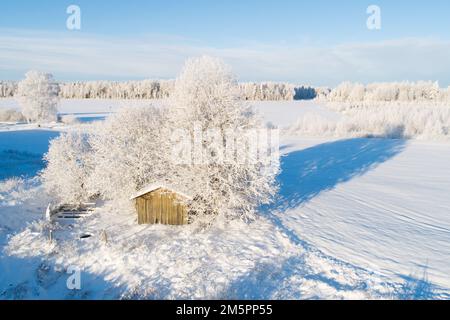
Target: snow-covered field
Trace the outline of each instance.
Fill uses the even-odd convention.
[[[37,128],[33,125],[0,124],[0,298],[84,298],[89,299],[146,298],[228,298],[321,299],[325,298],[366,299],[450,298],[450,144],[445,142],[386,139],[346,138],[307,138],[298,135],[282,137],[282,172],[279,177],[281,187],[277,202],[261,209],[261,218],[249,224],[236,221],[219,223],[205,231],[197,231],[194,227],[138,226],[135,217],[123,214],[105,202],[94,214],[80,221],[60,223],[53,232],[53,242],[48,241],[48,225],[41,221],[48,201],[38,180],[32,178],[44,164],[40,159],[47,148],[49,140],[68,127],[57,125],[47,128]],[[339,115],[314,102],[257,102],[257,107],[266,120],[281,127],[287,127],[306,114],[317,114],[328,119],[339,119]],[[62,102],[61,114],[76,114],[87,127],[90,120],[101,120],[120,106],[143,103],[135,101],[91,100],[67,100]],[[66,284],[72,266],[81,270],[81,290],[68,290]],[[14,100],[2,99],[0,108],[18,108]],[[79,239],[82,234],[90,234],[89,238]],[[18,175],[26,175],[23,179],[12,178]]]

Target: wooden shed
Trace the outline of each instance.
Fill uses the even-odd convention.
[[[191,198],[187,195],[173,189],[162,185],[152,185],[143,189],[131,198],[135,203],[135,207],[137,212],[139,224],[155,224],[178,225],[184,225],[188,223],[188,216],[187,203]]]

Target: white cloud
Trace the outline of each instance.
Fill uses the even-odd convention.
[[[222,48],[216,48],[197,42],[173,36],[151,36],[135,38],[124,38],[88,35],[78,32],[56,33],[9,30],[0,30],[0,74],[20,75],[29,69],[35,68],[52,72],[59,78],[72,79],[112,79],[173,78],[177,74],[186,58],[204,54],[215,55],[223,58],[232,65],[241,80],[261,80],[284,81],[317,85],[334,85],[345,80],[365,82],[403,80],[438,80],[445,85],[450,84],[450,42],[432,39],[403,39],[371,43],[342,44],[337,46],[303,46],[287,45],[279,46],[260,44],[245,46]]]

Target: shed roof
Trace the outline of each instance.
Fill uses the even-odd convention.
[[[159,189],[166,189],[171,191],[187,199],[192,199],[192,196],[189,195],[183,192],[178,191],[177,188],[169,186],[166,184],[159,183],[156,183],[148,185],[140,190],[131,197],[130,200],[133,200],[146,194],[156,190]]]

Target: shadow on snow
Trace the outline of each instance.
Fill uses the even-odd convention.
[[[235,279],[224,291],[223,298],[255,300],[264,299],[318,299],[344,297],[349,293],[358,292],[369,299],[391,299],[410,300],[449,299],[450,296],[428,280],[426,267],[423,270],[423,275],[399,276],[403,281],[399,283],[391,282],[381,282],[379,286],[374,287],[370,280],[370,273],[356,273],[352,280],[346,279],[339,279],[339,270],[331,270],[325,273],[310,266],[304,254],[285,259],[279,263],[259,263],[251,270]],[[323,290],[328,291],[331,295],[325,298],[321,293]],[[317,285],[317,291],[315,294],[307,291]],[[326,286],[332,290],[325,290]]]
[[[404,150],[406,144],[405,140],[355,138],[330,142],[286,154],[281,159],[281,173],[278,178],[280,189],[277,197],[272,205],[261,208],[262,213],[287,235],[292,242],[299,245],[323,259],[328,260],[344,268],[350,268],[359,273],[364,274],[371,273],[361,268],[326,255],[311,246],[294,232],[285,226],[277,214],[286,210],[296,208],[307,202],[324,191],[331,190],[341,183],[347,182],[356,177],[361,176],[399,154]],[[276,265],[272,263],[256,265],[253,270],[235,280],[228,289],[232,296],[248,299],[260,299],[281,298],[289,296],[289,292],[299,292],[295,298],[303,298],[298,287],[302,281],[311,280],[324,283],[333,288],[338,292],[359,290],[366,291],[370,285],[362,278],[354,281],[352,285],[340,282],[312,269],[306,264],[304,253],[287,259]],[[429,299],[435,296],[433,286],[425,277],[401,276],[405,283],[385,283],[389,293],[380,294],[385,297],[405,299]],[[291,278],[297,279],[296,290],[292,286],[292,281],[284,281]],[[280,287],[285,282],[286,288]]]
[[[341,183],[349,181],[355,177],[363,175],[380,164],[392,158],[402,152],[406,144],[405,140],[355,138],[325,143],[302,150],[292,152],[283,156],[281,160],[281,172],[278,178],[280,189],[275,201],[270,205],[261,207],[260,212],[285,233],[291,241],[311,250],[310,245],[299,237],[296,233],[285,226],[277,213],[296,208],[323,192],[332,189]]]
[[[54,261],[50,261],[45,256],[40,256],[23,258],[5,255],[3,257],[0,252],[0,268],[3,277],[0,278],[0,300],[55,299],[75,300],[86,299],[94,299],[92,300],[104,299],[108,300],[122,298],[121,293],[126,291],[126,286],[117,284],[104,280],[104,275],[91,273],[84,270],[80,270],[80,289],[69,289],[66,283],[71,282],[72,272],[68,272],[66,267],[56,265]]]
[[[269,210],[284,210],[298,207],[324,191],[330,190],[339,184],[350,180],[355,177],[363,175],[380,164],[392,158],[402,152],[405,146],[405,140],[355,138],[326,143],[290,153],[281,158],[281,167],[282,171],[278,178],[280,189],[275,202],[270,206],[262,209]]]
[[[51,140],[59,136],[59,132],[46,130],[24,130],[22,131],[0,132],[0,180],[7,179],[7,178],[24,176],[29,177],[35,176],[45,165],[42,157],[48,150],[50,140]]]

